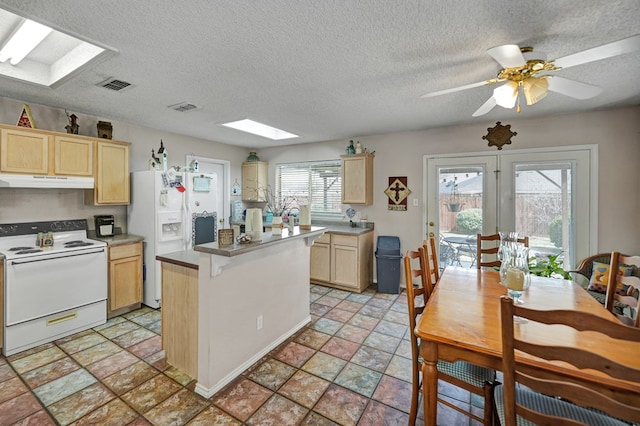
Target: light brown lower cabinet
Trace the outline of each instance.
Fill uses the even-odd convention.
[[[135,242],[121,245],[109,246],[108,309],[108,317],[119,315],[129,310],[140,308],[142,301],[143,280],[142,273],[142,242]]]
[[[349,235],[327,232],[315,241],[311,249],[310,272],[310,282],[351,291],[362,292],[372,283],[373,267],[373,231],[358,235]]]

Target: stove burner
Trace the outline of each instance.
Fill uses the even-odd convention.
[[[26,254],[42,252],[44,250],[28,248],[25,250],[19,251],[15,254]]]
[[[74,241],[70,241],[63,243],[66,245],[74,245],[80,243],[84,243],[84,241],[82,240],[72,240]]]
[[[34,249],[34,247],[28,246],[26,247],[15,247],[7,249],[10,251],[16,251],[29,250]]]

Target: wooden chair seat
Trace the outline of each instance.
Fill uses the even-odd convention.
[[[522,406],[550,415],[557,415],[561,413],[562,417],[571,419],[579,422],[585,425],[620,426],[629,426],[629,423],[611,417],[598,411],[586,409],[582,407],[577,406],[570,402],[538,393],[519,386],[516,390],[516,398]],[[495,400],[497,415],[501,425],[506,425],[504,401],[504,389],[502,385],[495,388]],[[533,423],[527,422],[519,418],[517,424],[520,425],[528,424],[533,425]]]

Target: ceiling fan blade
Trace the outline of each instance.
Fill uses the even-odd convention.
[[[473,117],[475,117],[487,114],[489,112],[497,105],[495,100],[493,96],[491,96],[481,107],[472,114]]]
[[[526,61],[521,51],[519,46],[515,45],[503,45],[488,49],[487,53],[495,59],[503,68],[510,68],[523,66],[526,62]]]
[[[612,57],[640,50],[640,34],[634,36],[592,48],[557,59],[553,62],[556,67],[566,68]]]
[[[556,76],[548,76],[547,78],[549,91],[553,91],[577,99],[581,99],[581,100],[593,98],[602,92],[602,88],[592,85]]]
[[[457,87],[443,90],[429,93],[422,95],[421,94],[421,98],[426,98],[433,97],[456,92],[473,88],[494,83],[496,79],[492,79],[488,80]]]

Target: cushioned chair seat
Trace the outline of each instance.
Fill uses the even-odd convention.
[[[449,376],[456,378],[479,388],[483,387],[485,382],[493,382],[495,379],[495,372],[486,368],[477,366],[466,362],[456,362],[452,363],[440,360],[439,360],[437,364],[438,371]]]
[[[560,416],[574,419],[588,425],[595,426],[607,426],[611,425],[620,426],[629,426],[629,424],[597,411],[580,407],[569,402],[537,393],[525,388],[516,388],[516,398],[519,403],[535,410],[549,414],[558,413]],[[504,411],[504,403],[503,386],[497,386],[495,389],[495,403],[500,424],[505,424]],[[518,417],[518,425],[536,426],[534,424],[522,418]]]

